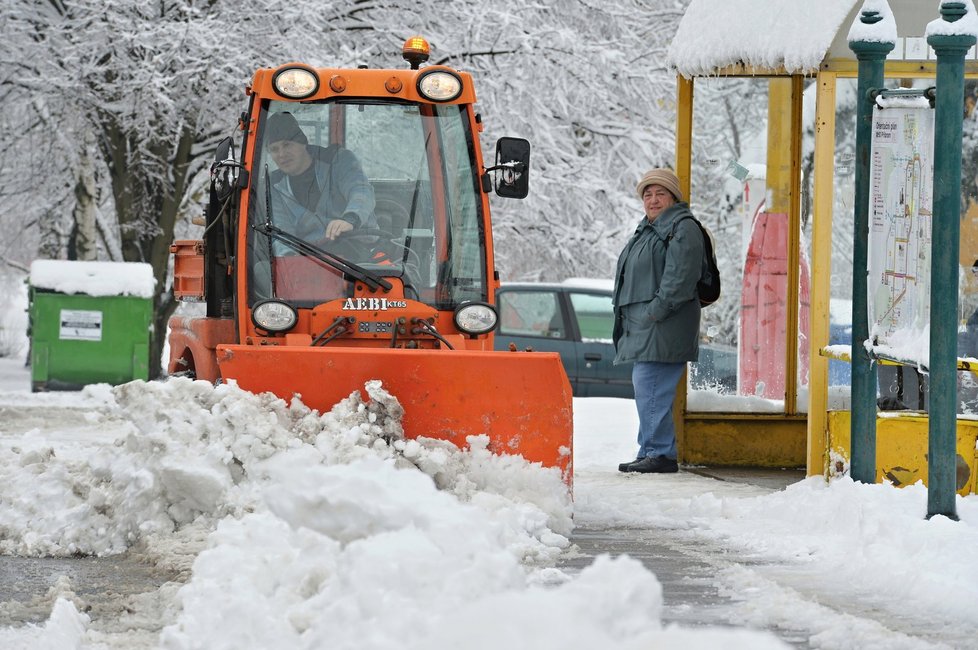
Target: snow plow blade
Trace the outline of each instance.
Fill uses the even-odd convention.
[[[407,438],[426,437],[447,440],[461,448],[467,448],[466,436],[488,434],[492,453],[523,456],[528,461],[559,468],[568,484],[572,481],[572,392],[558,354],[538,352],[514,352],[423,350],[235,345],[220,345],[217,354],[222,378],[235,380],[240,387],[254,393],[271,392],[288,401],[297,394],[305,405],[327,413],[334,405],[371,380],[380,379],[385,389],[399,400],[404,409],[403,427]]]

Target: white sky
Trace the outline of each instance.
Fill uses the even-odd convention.
[[[193,568],[186,585],[169,584],[133,604],[133,613],[108,630],[90,623],[78,586],[65,577],[45,597],[52,614],[44,625],[0,629],[2,648],[555,648],[787,648],[771,634],[747,629],[786,625],[816,648],[974,648],[978,623],[978,498],[971,496],[956,501],[960,522],[926,517],[926,491],[920,484],[903,489],[810,477],[780,492],[684,473],[656,476],[619,474],[617,463],[634,456],[635,406],[628,399],[575,399],[575,501],[572,507],[555,472],[476,449],[463,454],[442,444],[384,443],[378,436],[394,424],[386,420],[381,391],[372,409],[351,398],[323,417],[279,401],[187,379],[90,388],[80,393],[28,393],[28,373],[17,360],[0,359],[0,552],[21,555],[112,554],[135,548],[157,566]],[[663,626],[661,586],[656,577],[634,559],[601,557],[578,574],[556,568],[560,556],[575,553],[568,540],[573,527],[633,529],[634,538],[667,532],[687,540],[716,565],[715,584],[731,601],[721,615],[733,628]]]

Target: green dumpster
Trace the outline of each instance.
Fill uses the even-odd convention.
[[[29,328],[31,347],[32,390],[76,390],[88,384],[106,383],[115,385],[138,379],[148,380],[150,342],[153,319],[153,298],[155,282],[151,265],[142,263],[37,260],[32,263],[29,282]]]

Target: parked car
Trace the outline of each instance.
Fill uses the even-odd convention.
[[[631,379],[632,364],[614,365],[615,352],[612,337],[614,319],[612,307],[613,282],[609,280],[572,279],[561,283],[504,283],[495,295],[500,319],[495,338],[496,350],[523,349],[559,352],[575,397],[634,397]],[[701,345],[700,363],[691,365],[690,377],[695,388],[719,386],[725,392],[734,392],[736,385],[736,348],[718,345]]]

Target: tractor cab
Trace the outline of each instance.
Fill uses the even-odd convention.
[[[248,303],[252,308],[266,300],[279,301],[299,309],[354,296],[357,281],[376,292],[390,291],[393,278],[403,296],[441,310],[453,310],[464,302],[487,302],[489,281],[483,241],[481,193],[466,118],[457,105],[422,105],[385,101],[320,102],[296,106],[272,99],[260,107],[259,124],[269,124],[276,116],[297,124],[297,137],[309,142],[270,139],[271,128],[259,130],[249,208],[248,252],[249,258]],[[333,221],[340,221],[343,231],[331,239],[326,233]],[[301,173],[278,165],[294,165],[293,155],[300,157]]]

